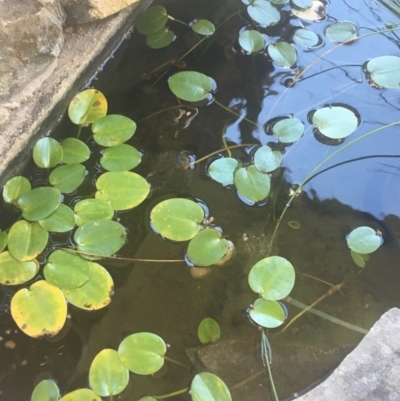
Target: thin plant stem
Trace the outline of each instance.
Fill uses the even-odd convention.
[[[90,135],[86,141],[86,143],[87,145],[92,138],[93,138],[94,134]]]
[[[159,111],[151,114],[148,116],[142,119],[135,123],[138,124],[152,117],[167,111],[178,108],[182,108],[181,104],[176,106],[173,106]]]
[[[190,371],[191,369],[192,368],[180,362],[166,356],[163,356],[164,360],[166,360],[170,362],[180,366]]]
[[[227,151],[228,157],[231,157],[231,152],[228,146],[225,138],[226,128],[228,124],[229,121],[227,121],[224,125],[222,132],[222,140],[225,150]]]
[[[113,401],[113,394],[110,394],[110,398],[109,396],[110,401]]]
[[[213,152],[199,159],[192,163],[190,164],[194,165],[206,160],[210,157],[217,154],[227,150],[230,149],[240,148],[243,147],[253,146],[256,144],[240,144],[238,145],[234,145],[222,148]]]
[[[82,124],[80,124],[78,129],[77,138],[78,140],[80,137],[80,136],[82,128]]]
[[[264,369],[255,373],[246,379],[236,384],[230,388],[230,391],[233,391],[245,385],[251,381],[254,380],[266,372],[265,371]]]
[[[177,22],[187,27],[191,28],[190,25],[184,22],[169,15],[168,14],[168,19],[172,20],[173,21]]]
[[[275,386],[271,369],[270,364],[270,362],[268,354],[268,350],[265,338],[266,338],[266,335],[263,328],[262,331],[262,340],[263,354],[265,357],[265,365],[266,365],[271,386],[275,401],[279,401],[279,400]]]
[[[381,4],[382,3],[388,8],[392,11],[399,16],[400,16],[400,9],[397,5],[393,4],[386,0],[380,0]],[[400,4],[397,2],[396,0],[396,4]]]
[[[302,82],[306,80],[314,77],[332,70],[345,67],[362,67],[362,64],[342,64],[344,65],[340,65],[333,67],[327,69],[313,74],[309,76],[303,78],[299,80],[298,81],[298,82]]]
[[[214,102],[219,106],[230,113],[235,115],[240,118],[242,118],[249,123],[259,128],[263,129],[263,127],[262,126],[247,118],[243,116],[229,108],[225,106],[219,102],[214,98]]]
[[[189,391],[189,388],[185,388],[168,394],[163,395],[153,396],[154,398],[158,400],[159,399],[164,399],[174,397],[174,396],[182,394]]]

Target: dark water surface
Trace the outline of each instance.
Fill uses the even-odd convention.
[[[28,400],[35,383],[52,376],[66,392],[87,385],[87,371],[96,353],[105,348],[116,348],[126,335],[141,331],[155,332],[171,345],[168,355],[189,365],[186,350],[199,346],[196,327],[205,316],[218,320],[222,330],[222,340],[242,341],[257,350],[259,333],[249,322],[244,311],[257,298],[247,285],[247,275],[253,264],[267,255],[267,244],[279,215],[288,200],[291,187],[301,182],[313,168],[338,147],[317,141],[307,120],[310,111],[331,103],[347,104],[358,111],[362,123],[345,143],[380,126],[400,120],[400,98],[396,90],[380,90],[369,86],[361,67],[369,58],[385,55],[398,55],[400,39],[393,33],[371,36],[333,51],[313,66],[294,87],[287,89],[283,84],[334,45],[324,35],[325,28],[336,20],[348,20],[356,24],[361,35],[381,28],[396,18],[374,0],[333,0],[327,6],[327,19],[321,22],[302,21],[292,16],[288,5],[282,9],[283,23],[272,29],[263,31],[274,41],[281,37],[290,42],[295,27],[307,26],[324,38],[324,45],[312,51],[296,46],[299,58],[296,67],[289,69],[277,67],[264,55],[246,56],[235,51],[238,33],[249,23],[244,12],[232,18],[186,59],[187,69],[202,72],[216,80],[218,101],[262,125],[273,117],[292,114],[306,124],[306,132],[302,138],[285,149],[282,167],[272,174],[272,195],[265,206],[251,207],[242,202],[233,188],[224,188],[206,176],[206,161],[192,169],[180,169],[179,153],[185,151],[198,158],[223,147],[221,137],[224,125],[228,122],[226,137],[229,144],[252,143],[256,145],[276,142],[275,138],[224,111],[215,104],[197,106],[198,114],[190,121],[194,111],[178,120],[177,108],[140,121],[155,112],[178,105],[167,86],[167,77],[177,70],[173,68],[157,82],[160,73],[154,74],[148,82],[140,77],[169,60],[176,60],[198,40],[187,28],[176,23],[169,23],[178,37],[173,45],[157,51],[147,48],[143,37],[135,33],[125,41],[90,84],[104,93],[109,101],[109,112],[127,115],[138,123],[137,131],[129,143],[144,152],[142,163],[134,170],[150,181],[152,190],[147,200],[135,210],[117,213],[120,221],[128,230],[128,240],[120,256],[156,259],[182,259],[187,245],[167,242],[153,232],[149,225],[149,211],[162,199],[175,196],[192,197],[205,202],[216,222],[237,248],[236,258],[227,267],[214,267],[208,276],[195,280],[190,274],[190,268],[181,262],[160,264],[101,262],[113,274],[115,293],[111,304],[103,310],[89,313],[69,306],[68,328],[55,339],[33,340],[20,332],[9,314],[9,299],[18,288],[3,288],[0,327],[0,401]],[[397,126],[373,135],[340,153],[321,168],[322,172],[311,179],[289,209],[278,233],[273,252],[290,260],[296,270],[296,284],[290,296],[306,304],[311,304],[329,290],[329,284],[347,283],[343,289],[320,303],[317,309],[368,330],[389,307],[400,306],[399,238],[400,234],[400,138]],[[361,340],[362,335],[307,313],[283,333],[276,331],[269,334],[273,357],[273,369],[279,396],[283,400],[304,389],[328,373]],[[193,374],[170,364],[165,371],[152,377],[132,376],[128,389],[117,399],[133,401],[147,394],[165,394],[188,386]],[[173,17],[189,22],[196,18],[207,18],[218,24],[244,6],[242,2],[230,0],[161,1]],[[365,225],[382,231],[385,242],[372,256],[364,271],[353,279],[359,269],[352,261],[344,238],[352,229]],[[101,148],[91,142],[92,157],[86,165],[89,173],[79,191],[65,197],[65,203],[72,207],[78,200],[95,192],[95,180],[102,171],[99,162]],[[265,374],[232,393],[234,401],[271,400]],[[232,365],[225,373],[241,382],[261,367],[232,354]],[[76,136],[77,127],[64,118],[53,134],[57,137]],[[46,182],[46,175],[31,162],[24,173],[38,186]],[[5,229],[18,217],[18,213],[2,206],[0,228]],[[69,235],[51,235],[52,243],[39,261],[44,263],[52,246],[71,243]],[[248,162],[251,148],[233,150],[233,156]],[[300,222],[300,229],[296,231],[286,224],[290,221]],[[289,318],[300,311],[289,305]],[[183,394],[174,399],[188,401],[189,395]],[[89,137],[89,130],[83,129],[84,138]],[[227,357],[216,352],[215,358]]]

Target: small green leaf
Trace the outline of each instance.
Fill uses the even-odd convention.
[[[210,318],[206,318],[201,321],[201,322],[198,328],[198,335],[199,339],[202,344],[207,344],[209,343],[218,341],[220,338],[221,332],[220,328],[218,324],[214,319]]]
[[[309,29],[300,28],[295,31],[295,33],[293,37],[293,41],[297,44],[304,47],[310,48],[316,46],[320,41],[320,39],[318,35]]]
[[[76,224],[80,226],[87,222],[99,220],[111,220],[114,215],[114,211],[110,203],[100,199],[88,199],[77,202],[74,208]]]
[[[150,48],[155,49],[160,49],[165,47],[172,43],[176,38],[176,36],[173,31],[164,26],[161,30],[156,32],[156,33],[146,36],[146,43]]]
[[[368,254],[361,254],[351,250],[351,256],[355,264],[361,268],[364,268],[366,264],[366,262],[370,259],[370,255]]]
[[[66,164],[58,167],[51,172],[49,177],[49,181],[51,185],[52,185],[62,193],[68,193],[72,192],[78,188],[82,183],[85,177],[86,173],[86,169],[83,165],[79,164]]]
[[[164,27],[168,19],[168,15],[166,9],[159,5],[150,7],[142,13],[139,16],[136,21],[136,27],[139,33],[143,35],[148,35],[156,33]]]
[[[90,389],[82,388],[84,389],[79,389],[71,392],[63,396],[59,401],[102,401],[100,397],[91,390]]]
[[[339,43],[346,42],[357,37],[357,27],[353,24],[349,22],[344,21],[340,21],[332,24],[326,29],[325,34],[328,38],[334,42]]]
[[[291,0],[293,4],[294,5],[299,8],[303,9],[307,9],[311,7],[312,7],[312,0]]]
[[[0,230],[0,252],[1,252],[6,248],[8,241],[8,234],[5,232],[1,232]]]
[[[175,74],[169,79],[168,84],[171,91],[179,98],[186,101],[193,102],[197,102],[206,99],[208,95],[212,90],[213,86],[212,81],[209,77],[201,73],[192,71],[183,71]]]
[[[40,187],[29,191],[23,194],[18,200],[18,205],[22,211],[22,215],[26,220],[35,221],[41,220],[47,217],[56,210],[60,203],[61,199],[61,194],[59,190],[54,188],[46,187]]]
[[[267,174],[262,173],[253,165],[246,168],[244,167],[236,171],[235,176],[235,184],[239,192],[246,198],[253,202],[258,202],[264,200],[268,196],[270,189],[270,179]]]
[[[36,259],[24,262],[19,261],[12,257],[8,251],[0,253],[0,283],[6,285],[17,285],[22,284],[30,280],[35,277],[39,270],[39,264]]]
[[[291,67],[296,64],[297,58],[297,53],[295,49],[291,44],[282,41],[274,45],[272,44],[268,46],[268,52],[273,61],[282,67]]]
[[[264,47],[266,42],[265,43],[265,39],[261,33],[255,30],[245,30],[239,37],[239,43],[242,48],[246,51],[252,53],[261,51]]]
[[[369,227],[362,226],[355,229],[351,232],[347,238],[347,243],[350,249],[360,254],[369,254],[377,250],[380,246],[382,242],[381,237],[376,231]]]
[[[47,282],[61,289],[70,289],[82,286],[84,284],[88,281],[91,275],[91,264],[85,259],[77,254],[61,250],[55,250],[50,256],[47,263],[44,268],[43,272]]]
[[[267,173],[273,171],[280,166],[282,159],[282,154],[278,151],[272,151],[269,146],[262,146],[255,152],[254,157],[254,164],[258,170],[262,173]]]
[[[137,206],[145,200],[150,191],[150,187],[148,183],[144,178],[137,174],[132,172],[122,171],[124,172],[108,172],[101,175],[96,182],[96,187],[98,190],[95,195],[96,199],[100,199],[110,203],[114,210],[126,210]]]
[[[60,395],[58,386],[57,385],[53,380],[44,380],[39,383],[36,386],[32,394],[31,401],[58,401]]]
[[[93,89],[86,89],[75,96],[71,101],[68,110],[68,114],[71,121],[75,124],[80,125],[87,126],[92,123],[96,120],[106,115],[107,111],[107,101],[103,94],[97,90]]]
[[[236,159],[230,158],[221,158],[212,162],[208,168],[208,173],[212,179],[224,185],[234,185],[234,173],[238,167],[239,163]]]
[[[296,118],[285,118],[275,123],[272,130],[274,135],[283,143],[291,143],[297,140],[303,135],[304,131],[304,125],[301,121]]]
[[[276,24],[280,21],[281,17],[279,10],[272,6],[269,1],[261,0],[255,0],[247,7],[247,11],[250,17],[256,22],[262,26],[271,26]]]
[[[400,85],[400,57],[394,56],[382,56],[371,59],[367,64],[366,68],[370,75],[372,80],[379,86],[385,88],[398,88]]]
[[[191,25],[191,29],[192,27],[193,31],[201,35],[208,36],[212,35],[215,31],[215,27],[210,21],[203,19],[196,19]]]
[[[141,155],[139,151],[133,147],[126,144],[122,144],[117,146],[105,149],[99,163],[103,166],[102,167],[109,171],[125,171],[130,170],[140,164],[141,160]]]
[[[24,177],[20,176],[16,176],[7,181],[4,187],[3,192],[3,198],[6,203],[17,204],[18,199],[25,193],[31,190],[31,185],[28,179]]]
[[[118,353],[122,364],[135,374],[148,375],[155,373],[164,365],[164,358],[167,348],[165,343],[162,338],[154,334],[144,332],[130,335],[122,341],[118,349]]]
[[[61,203],[56,210],[46,218],[39,221],[40,225],[46,230],[50,232],[54,232],[61,233],[71,231],[75,226],[75,216],[72,210],[67,206]]]
[[[211,373],[205,372],[196,375],[193,380],[191,384],[191,394],[193,401],[231,401],[232,399],[229,390],[223,381],[217,376]]]
[[[82,163],[89,159],[90,155],[90,151],[88,147],[85,143],[78,139],[74,138],[67,138],[61,142],[61,146],[63,151],[63,156],[61,161],[66,164],[77,164]]]
[[[90,367],[89,374],[89,384],[90,386],[96,394],[102,397],[108,397],[119,394],[125,389],[129,381],[129,370],[124,367],[119,359],[118,352],[112,349],[104,349],[96,355]]]
[[[174,241],[184,241],[192,239],[200,230],[200,224],[204,218],[204,211],[198,204],[190,200],[178,198],[170,199],[161,202],[152,209],[150,217],[154,229],[163,236]]]
[[[40,280],[31,285],[29,289],[25,288],[18,291],[13,297],[11,301],[11,313],[14,320],[20,329],[29,336],[36,338],[46,336],[54,336],[60,331],[64,324],[67,316],[67,305],[62,291],[43,280]]]
[[[61,146],[54,138],[46,137],[39,140],[35,145],[33,151],[33,157],[35,164],[39,167],[44,168],[48,168],[53,167],[58,164],[61,160],[63,156],[63,151]]]
[[[91,128],[94,135],[95,142],[102,146],[106,147],[110,147],[119,145],[126,141],[132,137],[136,130],[136,123],[132,120],[124,116],[120,115],[108,115],[98,119],[93,123]]]
[[[295,273],[292,264],[284,258],[276,256],[273,256],[262,259],[253,266],[248,276],[248,281],[250,286],[253,291],[261,295],[264,299],[272,301],[283,299],[290,293],[293,288],[295,280]]]
[[[286,317],[285,312],[281,305],[278,302],[265,300],[264,298],[258,298],[254,303],[251,308],[249,312],[251,319],[262,327],[271,329],[278,327],[284,323]]]

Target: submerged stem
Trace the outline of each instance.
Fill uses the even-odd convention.
[[[264,329],[262,329],[262,340],[263,354],[265,358],[265,364],[267,368],[269,378],[271,386],[275,401],[279,401],[279,400],[274,383],[274,382],[270,365],[270,362],[268,354],[268,350],[266,342],[266,335]]]
[[[192,368],[180,362],[166,356],[163,356],[164,360],[166,360],[170,362],[180,366],[190,371],[191,369]]]
[[[191,28],[190,25],[184,22],[169,15],[168,14],[168,19],[172,20],[173,21],[177,22],[187,27]]]
[[[156,399],[164,399],[174,397],[174,396],[182,394],[189,391],[189,388],[186,388],[179,390],[168,394],[156,396],[152,396]]]
[[[228,157],[231,157],[231,152],[228,146],[225,138],[226,128],[228,124],[229,121],[227,121],[224,125],[222,132],[222,140],[225,150],[227,151]]]
[[[224,151],[226,151],[229,149],[241,148],[242,147],[254,146],[256,144],[241,144],[237,145],[234,145],[222,148],[213,152],[197,160],[193,163],[190,164],[194,165],[197,164],[207,159],[212,156]]]
[[[257,127],[263,129],[263,127],[262,126],[247,118],[243,116],[229,108],[225,106],[219,102],[214,98],[214,102],[219,106],[230,113],[235,115],[240,118],[243,118],[244,120]]]
[[[78,140],[80,137],[80,136],[82,128],[82,124],[80,124],[78,129],[77,138]]]

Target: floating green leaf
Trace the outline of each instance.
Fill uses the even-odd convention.
[[[106,256],[110,256],[116,253],[125,243],[126,232],[124,227],[120,224],[116,222],[107,220],[101,220],[99,221],[94,221],[83,224],[77,229],[74,235],[74,239],[78,246],[78,250],[81,252],[91,253]],[[84,255],[84,258],[95,259],[97,258]]]
[[[320,39],[318,35],[309,29],[308,29],[301,28],[296,30],[294,35],[293,37],[293,41],[297,44],[301,46],[309,48],[315,46],[319,43]]]
[[[78,139],[74,138],[67,138],[61,142],[61,146],[63,151],[63,156],[61,161],[66,164],[75,164],[82,163],[90,158],[90,151],[88,147],[85,143]]]
[[[0,230],[0,252],[2,252],[5,248],[7,246],[8,240],[8,236],[7,232],[1,232]]]
[[[237,170],[235,174],[235,184],[238,190],[243,196],[251,201],[256,202],[262,201],[268,196],[270,189],[270,179],[267,174],[261,173],[253,164],[251,166]]]
[[[70,303],[79,308],[87,310],[96,310],[106,307],[111,301],[111,294],[113,290],[113,280],[109,273],[100,265],[90,261],[91,271],[91,275],[89,279],[86,283],[79,287],[71,289],[62,289],[65,297]]]
[[[106,115],[107,111],[107,101],[103,94],[97,90],[93,89],[86,89],[75,96],[71,101],[68,110],[68,114],[71,121],[75,124],[80,125],[87,126],[92,123],[96,120]]]
[[[344,21],[340,21],[334,23],[326,28],[325,34],[329,39],[337,43],[341,43],[346,42],[357,37],[357,27],[353,24],[349,22]]]
[[[215,31],[215,27],[210,21],[203,19],[196,19],[195,22],[191,24],[191,29],[192,27],[193,31],[201,35],[208,36],[212,35]]]
[[[129,118],[121,115],[108,115],[98,119],[93,123],[91,128],[94,135],[95,142],[102,146],[106,147],[110,147],[119,145],[126,141],[133,136],[136,130],[136,123]]]
[[[136,21],[136,27],[139,33],[144,35],[148,35],[156,33],[164,27],[168,19],[168,15],[166,9],[159,5],[150,7],[141,14],[139,16]]]
[[[254,157],[254,164],[259,171],[263,173],[267,173],[273,171],[280,166],[282,159],[282,154],[278,151],[272,151],[269,146],[262,146],[255,152]]]
[[[114,213],[114,211],[110,203],[100,199],[88,199],[77,202],[74,208],[76,224],[80,226],[87,222],[99,220],[112,220]]]
[[[208,168],[208,173],[212,179],[224,185],[234,185],[234,173],[240,163],[236,159],[230,158],[221,158],[212,162]]]
[[[316,111],[312,117],[312,122],[322,134],[329,138],[336,139],[340,139],[349,136],[358,127],[358,120],[354,112],[344,107],[336,106],[331,107],[325,107]]]
[[[282,299],[290,293],[294,285],[295,279],[295,273],[292,264],[284,258],[277,256],[273,256],[262,259],[253,266],[248,276],[248,281],[250,286],[253,291],[261,295],[264,299],[272,301]]]
[[[54,139],[49,137],[45,137],[37,141],[34,147],[33,152],[33,158],[36,165],[42,168],[46,168],[53,167],[58,164],[61,160],[63,156],[63,151],[61,145]]]
[[[91,275],[91,264],[84,258],[77,254],[61,250],[55,250],[50,256],[47,263],[44,268],[43,272],[47,281],[51,284],[62,289],[70,289],[80,287],[88,281]]]
[[[273,61],[280,66],[285,67],[291,67],[296,64],[297,58],[297,53],[295,49],[291,44],[282,41],[274,45],[272,44],[268,46],[268,52]]]
[[[256,52],[258,52],[264,48],[265,44],[265,39],[261,33],[255,30],[245,30],[239,37],[239,43],[242,48],[246,51],[251,53]]]
[[[54,336],[60,331],[64,324],[67,316],[67,305],[62,291],[43,280],[40,280],[31,285],[29,289],[25,288],[18,291],[13,297],[11,301],[11,313],[14,320],[20,329],[27,335],[35,338],[45,336]]]
[[[27,220],[35,221],[44,219],[56,210],[60,203],[61,199],[61,194],[59,190],[54,188],[46,187],[40,187],[29,191],[23,194],[18,200],[18,205],[22,211],[22,216]]]
[[[307,9],[311,7],[312,7],[312,0],[291,0],[293,4],[294,5],[299,8],[303,9]]]
[[[31,190],[31,185],[28,179],[24,177],[20,176],[16,176],[7,181],[4,187],[3,192],[3,198],[6,203],[16,204],[21,195]]]
[[[324,12],[326,7],[326,4],[319,0],[313,0],[312,2],[312,6],[309,8],[303,9],[295,7],[293,7],[291,11],[292,11],[293,15],[297,17],[305,20],[309,20],[317,22],[322,20],[326,17]]]
[[[102,401],[100,397],[91,390],[90,389],[82,388],[84,389],[79,389],[71,392],[62,397],[59,401]]]
[[[190,241],[187,252],[189,260],[196,266],[209,266],[215,264],[224,257],[228,250],[228,241],[224,238],[222,238],[221,233],[217,230],[213,228],[208,228],[201,231]]]
[[[400,85],[400,57],[394,56],[382,56],[371,59],[367,64],[366,68],[370,75],[372,80],[379,86],[385,88],[398,88]]]
[[[221,331],[219,325],[214,319],[210,318],[206,318],[201,321],[201,322],[198,328],[198,335],[199,339],[202,344],[206,344],[218,341],[220,337],[221,333]]]
[[[40,224],[36,222],[31,223],[24,220],[22,220],[15,223],[10,229],[8,237],[8,249],[11,255],[17,260],[24,261],[32,260],[45,249],[48,241],[48,232],[40,226]]]
[[[211,373],[205,372],[196,375],[193,380],[191,384],[191,394],[193,401],[231,401],[232,399],[229,390],[223,381],[217,376]]]
[[[172,43],[176,38],[176,36],[173,31],[172,31],[166,27],[163,27],[162,29],[153,34],[147,36],[146,39],[146,43],[150,48],[155,49],[160,49],[165,47]]]
[[[39,383],[36,386],[33,392],[31,397],[31,401],[58,401],[60,395],[58,387],[56,383],[52,380],[44,380]]]
[[[141,160],[141,155],[139,151],[133,147],[126,144],[122,144],[117,146],[105,149],[102,156],[100,160],[100,164],[107,170],[112,171],[125,171],[130,170],[140,164]]]
[[[209,77],[201,73],[193,71],[183,71],[175,74],[169,79],[168,84],[170,89],[177,97],[186,101],[193,102],[204,100],[212,90],[213,86],[212,81]]]
[[[124,171],[125,172],[108,172],[101,175],[96,183],[96,187],[98,190],[95,195],[96,199],[100,199],[110,203],[114,210],[126,210],[137,206],[145,200],[150,191],[150,187],[147,181],[142,177],[136,173]]]
[[[39,221],[40,225],[46,230],[52,232],[56,232],[60,233],[67,232],[71,230],[75,227],[75,216],[72,210],[67,206],[61,203],[55,211],[45,219]]]
[[[112,349],[104,349],[96,355],[90,367],[89,374],[89,384],[95,393],[102,397],[109,397],[112,395],[116,395],[122,392],[128,384],[129,380],[129,371],[122,364],[118,356],[118,352]]]
[[[350,249],[360,254],[369,254],[375,251],[380,247],[381,243],[381,236],[373,229],[369,227],[362,226],[355,229],[351,232],[347,238],[347,243]]]
[[[12,257],[8,251],[0,253],[0,283],[6,285],[17,285],[22,284],[34,278],[39,270],[39,263],[35,260],[28,261],[24,262],[19,261]]]
[[[249,15],[254,21],[263,26],[269,26],[274,25],[279,22],[281,18],[279,10],[274,7],[269,1],[261,0],[255,0],[247,7],[247,11]]]
[[[265,300],[264,298],[260,298],[255,301],[250,310],[249,314],[252,320],[261,326],[265,328],[270,328],[270,329],[278,327],[284,323],[286,317],[285,312],[281,305],[278,302]]]
[[[85,177],[86,171],[85,167],[80,164],[66,164],[58,167],[51,172],[49,178],[49,182],[57,189],[62,193],[68,193],[72,192],[78,188],[82,183]]]
[[[291,143],[299,139],[303,135],[304,131],[304,125],[301,121],[296,118],[285,118],[275,123],[272,130],[274,135],[283,143]]]
[[[351,250],[351,256],[355,264],[361,268],[364,268],[366,264],[366,262],[370,259],[370,255],[368,254],[361,254]]]
[[[118,353],[122,364],[134,373],[142,375],[149,375],[158,371],[164,365],[164,358],[167,348],[165,343],[162,338],[152,333],[143,332],[130,335],[122,341],[118,349]]]
[[[188,199],[175,198],[162,201],[152,209],[150,217],[154,229],[163,236],[174,241],[184,241],[192,239],[200,230],[200,224],[204,218],[204,211],[198,204]]]

